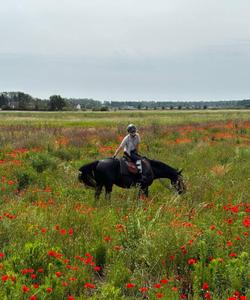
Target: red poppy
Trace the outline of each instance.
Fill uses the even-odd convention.
[[[169,281],[166,279],[162,279],[160,282],[163,284],[167,284]]]
[[[206,298],[204,299],[211,300],[211,294],[208,292],[206,292],[204,296]]]
[[[84,286],[85,288],[94,289],[95,287],[95,285],[91,283],[85,283]]]
[[[7,275],[2,275],[2,281],[5,282],[9,279],[9,276]]]
[[[188,260],[188,264],[191,265],[195,264],[197,261],[196,259],[192,258]]]
[[[46,289],[47,293],[52,293],[53,289],[50,287],[49,287]]]
[[[142,287],[138,290],[142,293],[143,293],[149,290],[148,289],[147,287]]]
[[[23,285],[22,288],[23,293],[25,293],[29,292],[30,288],[25,285]]]
[[[237,257],[237,254],[235,253],[230,253],[229,256],[232,257]]]
[[[135,286],[135,284],[131,283],[127,283],[126,286],[128,289],[134,288]]]
[[[208,290],[209,288],[209,286],[207,282],[204,282],[202,286],[203,291],[204,290]]]
[[[158,293],[155,295],[157,299],[158,297],[159,299],[164,297],[164,294],[162,293]]]

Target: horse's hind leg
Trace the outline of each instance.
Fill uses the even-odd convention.
[[[99,185],[96,187],[95,194],[95,200],[99,200],[100,196],[103,186],[104,185]]]
[[[111,200],[112,185],[106,185],[105,188],[105,199],[107,200]]]

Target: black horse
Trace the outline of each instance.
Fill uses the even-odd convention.
[[[122,175],[121,169],[120,160],[112,158],[108,158],[101,160],[97,160],[91,163],[82,166],[79,170],[79,180],[87,186],[95,189],[95,198],[98,199],[101,193],[103,187],[105,187],[106,199],[110,199],[110,197],[112,190],[113,184],[123,188],[129,188],[133,186],[139,185],[140,193],[148,197],[148,187],[152,184],[153,180],[161,178],[166,178],[170,179],[172,185],[176,190],[179,194],[184,193],[186,189],[181,172],[173,168],[162,162],[156,160],[152,160],[145,158],[143,160],[143,181],[138,180],[138,176],[133,174]]]

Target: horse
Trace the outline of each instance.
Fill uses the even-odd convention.
[[[173,168],[163,162],[146,158],[142,158],[143,166],[143,176],[144,180],[142,181],[138,180],[138,175],[131,174],[123,175],[121,171],[121,167],[120,160],[115,158],[105,158],[107,159],[97,160],[84,165],[79,170],[78,180],[87,186],[95,189],[95,199],[99,199],[103,187],[105,187],[105,198],[110,199],[113,186],[114,184],[122,188],[129,188],[139,185],[139,194],[148,197],[148,189],[155,179],[166,178],[170,179],[171,184],[178,194],[182,194],[187,190],[183,180],[182,171]]]

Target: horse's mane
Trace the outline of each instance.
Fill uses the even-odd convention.
[[[157,160],[153,160],[149,159],[148,160],[150,163],[153,169],[154,168],[160,170],[164,170],[169,173],[169,174],[173,176],[177,176],[179,174],[179,170],[176,169],[170,166],[163,162]]]

